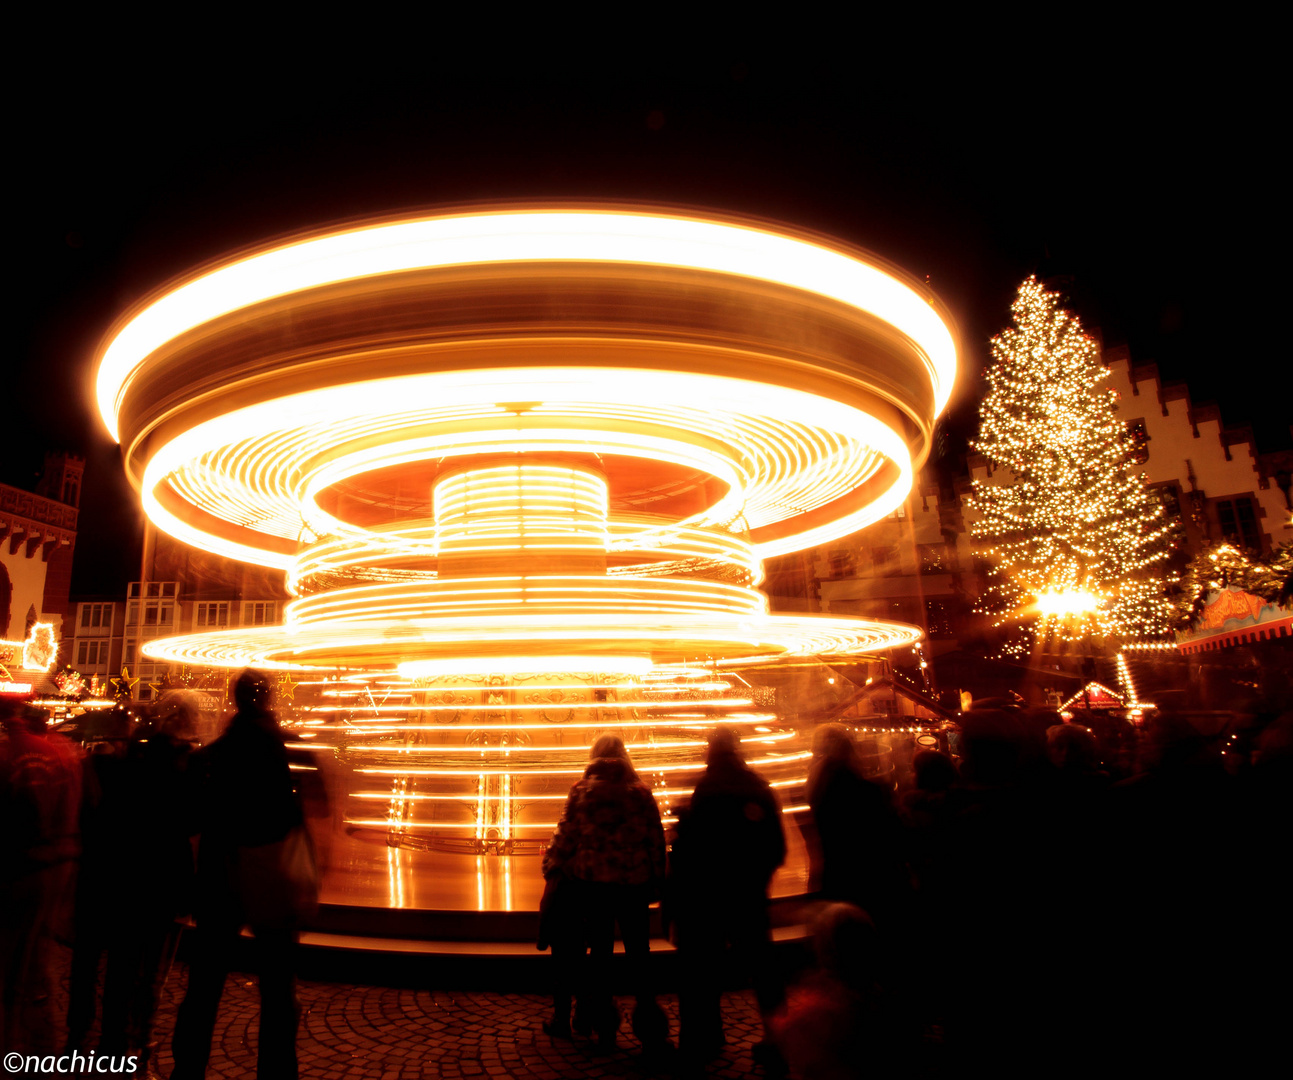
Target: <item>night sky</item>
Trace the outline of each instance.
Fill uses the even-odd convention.
[[[1210,61],[1234,43],[1161,35],[1035,51],[1000,64],[968,45],[933,73],[895,57],[877,66],[853,59],[787,66],[735,47],[674,64],[465,65],[449,74],[443,62],[423,65],[429,76],[391,79],[379,65],[283,69],[249,59],[232,80],[182,56],[160,67],[64,59],[59,95],[35,95],[8,117],[17,191],[10,228],[10,330],[5,367],[10,399],[1,481],[29,487],[47,449],[70,448],[89,456],[73,592],[114,591],[137,574],[141,515],[91,401],[91,358],[111,321],[136,298],[200,262],[283,233],[362,215],[485,200],[560,197],[641,200],[758,215],[829,233],[878,253],[930,282],[957,319],[963,345],[961,378],[947,418],[944,469],[953,468],[974,425],[990,337],[1006,325],[1012,292],[1029,272],[1051,279],[1106,345],[1128,344],[1137,363],[1157,362],[1164,380],[1189,382],[1195,401],[1216,400],[1227,424],[1251,423],[1262,451],[1290,447],[1289,360],[1283,325],[1287,183],[1272,119],[1277,67],[1255,54],[1221,67]]]

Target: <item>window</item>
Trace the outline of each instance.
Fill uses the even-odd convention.
[[[225,602],[205,602],[197,604],[196,625],[200,627],[211,626],[227,626],[229,621],[229,604]]]
[[[922,573],[932,573],[947,572],[950,568],[950,561],[946,544],[939,543],[935,544],[919,544],[918,549]]]
[[[873,548],[871,553],[875,571],[881,573],[895,571],[898,567],[898,545],[886,545]]]
[[[1143,420],[1138,419],[1127,422],[1127,431],[1132,450],[1132,461],[1138,464],[1142,464],[1148,461],[1149,455],[1149,449],[1148,445],[1150,438],[1146,430]]]
[[[131,583],[130,587],[129,596],[133,598],[140,596],[140,587],[141,583],[137,582]]]
[[[257,626],[271,624],[276,620],[276,602],[252,602],[244,605],[244,625]]]
[[[106,639],[82,642],[78,650],[78,664],[87,664],[91,667],[107,664],[109,659],[110,641]]]
[[[173,582],[169,583],[163,583],[162,590],[162,597],[174,597],[176,593],[176,584]]]
[[[110,628],[112,623],[112,605],[107,603],[99,604],[82,604],[81,609],[80,625],[84,628],[98,627],[102,626]]]
[[[951,622],[951,601],[944,598],[930,598],[925,601],[927,634],[932,638],[937,637],[951,637],[953,632]]]
[[[124,645],[123,664],[133,664],[135,660],[136,650],[136,644],[133,642],[129,642]]]
[[[147,583],[147,596],[151,598],[160,596],[161,584],[156,582]]]
[[[138,601],[130,603],[128,611],[128,625],[136,625],[138,621]]]
[[[1261,551],[1261,533],[1258,525],[1253,501],[1251,497],[1244,496],[1226,500],[1217,500],[1216,507],[1218,522],[1222,536],[1227,542],[1256,551]]]
[[[854,553],[847,549],[836,549],[829,552],[829,576],[833,579],[845,578],[853,576],[855,572],[854,561]]]
[[[167,603],[163,603],[160,608],[159,613],[159,622],[163,624],[169,624],[172,620],[172,605]]]
[[[155,601],[145,604],[144,615],[144,626],[156,626],[158,619],[158,605]]]
[[[1169,520],[1177,521],[1181,520],[1181,512],[1180,493],[1175,485],[1168,483],[1155,488],[1163,506],[1166,515]]]

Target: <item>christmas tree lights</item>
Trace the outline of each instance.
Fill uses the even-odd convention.
[[[1171,549],[1175,527],[1135,466],[1137,446],[1117,413],[1117,391],[1102,385],[1108,374],[1095,341],[1083,331],[1076,316],[1060,307],[1060,298],[1031,277],[1022,284],[1011,310],[1016,325],[992,340],[994,363],[985,373],[990,389],[981,407],[981,432],[974,446],[1000,473],[975,482],[968,504],[978,516],[971,529],[991,567],[980,608],[1008,631],[1004,650],[1011,655],[1025,655],[1035,643],[1113,638],[1131,640],[1162,636],[1173,620],[1161,568]]]

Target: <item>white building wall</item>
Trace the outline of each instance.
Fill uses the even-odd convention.
[[[1120,394],[1119,415],[1128,422],[1141,421],[1149,437],[1147,458],[1142,467],[1150,484],[1174,482],[1186,493],[1198,489],[1208,500],[1251,496],[1258,505],[1258,524],[1266,536],[1268,550],[1293,537],[1293,530],[1282,492],[1262,478],[1252,443],[1239,437],[1233,430],[1229,439],[1215,408],[1195,408],[1184,386],[1163,386],[1154,367],[1134,368],[1129,357],[1121,349],[1106,360],[1111,374],[1109,384]]]
[[[20,543],[16,552],[11,553],[9,541],[0,541],[0,560],[6,568],[13,588],[10,624],[6,637],[12,640],[22,640],[29,610],[34,607],[38,621],[61,624],[61,616],[46,617],[42,611],[47,565],[37,550],[30,558],[25,555],[27,544]],[[62,649],[58,660],[63,661]]]

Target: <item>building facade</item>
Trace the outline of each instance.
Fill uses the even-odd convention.
[[[52,624],[60,637],[66,636],[63,624],[68,613],[72,562],[76,541],[81,480],[85,460],[69,453],[46,454],[44,470],[34,493],[0,483],[0,638],[23,639],[36,622]],[[65,662],[66,653],[60,650],[59,663]]]
[[[1259,456],[1251,430],[1244,426],[1226,427],[1216,404],[1194,404],[1185,383],[1162,383],[1155,365],[1134,366],[1125,347],[1111,350],[1104,356],[1112,387],[1118,392],[1120,412],[1141,446],[1141,461],[1148,483],[1161,491],[1170,510],[1179,515],[1187,557],[1223,540],[1264,555],[1293,538],[1293,508],[1290,504],[1286,465],[1282,478],[1278,464],[1286,455]]]
[[[114,693],[113,679],[120,680],[130,688],[130,697],[137,701],[150,701],[169,685],[177,684],[184,674],[173,665],[155,662],[143,654],[143,648],[149,640],[205,629],[274,624],[282,618],[282,596],[248,598],[210,595],[201,582],[157,581],[130,582],[122,599],[96,597],[78,598],[74,614],[74,635],[68,643],[67,660],[88,682],[95,675],[108,694]]]

